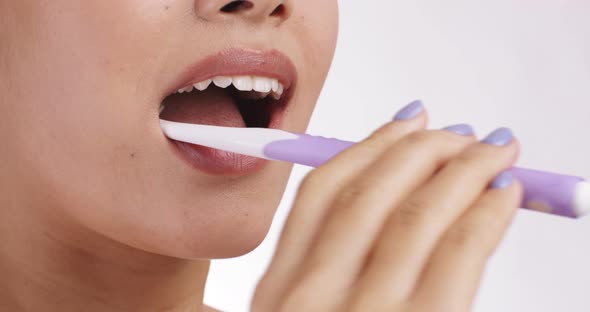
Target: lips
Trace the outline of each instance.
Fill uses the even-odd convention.
[[[160,119],[188,123],[235,127],[258,127],[279,128],[282,122],[283,114],[289,103],[293,93],[297,76],[295,67],[288,57],[276,50],[264,51],[244,49],[234,49],[224,51],[208,57],[187,68],[170,87],[162,103]],[[181,142],[169,140],[176,153],[193,168],[212,175],[242,175],[260,170],[267,161],[260,159]]]

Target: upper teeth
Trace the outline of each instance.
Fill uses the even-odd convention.
[[[258,92],[260,97],[265,97],[270,94],[276,99],[280,99],[284,91],[284,86],[277,79],[255,76],[235,76],[231,77],[227,76],[216,76],[216,77],[202,81],[186,87],[177,90],[177,93],[191,92],[195,89],[201,91],[206,90],[212,83],[218,87],[222,88],[226,88],[233,84],[236,89],[240,91],[254,91]]]

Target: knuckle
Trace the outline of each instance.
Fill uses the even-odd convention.
[[[412,146],[417,146],[430,145],[434,144],[437,140],[437,136],[435,132],[430,130],[421,130],[423,131],[418,131],[408,134],[405,138],[405,143]]]
[[[394,222],[399,225],[408,228],[412,228],[422,224],[427,224],[433,222],[434,216],[426,209],[430,204],[424,199],[420,197],[412,197],[405,201],[402,205],[394,215]]]
[[[400,209],[400,213],[403,213],[404,216],[413,217],[422,217],[425,213],[423,207],[425,207],[427,204],[426,200],[422,198],[424,197],[418,196],[413,196],[409,198],[403,203],[402,209],[401,207]]]
[[[337,207],[341,207],[354,202],[358,200],[358,198],[362,197],[366,190],[361,186],[357,184],[350,184],[342,189],[336,198],[334,205]]]
[[[475,150],[466,151],[457,155],[452,159],[451,163],[459,167],[460,168],[471,169],[474,167],[479,167],[488,161],[489,155],[485,154],[479,153],[477,149],[473,149]]]
[[[436,138],[431,132],[425,131],[418,131],[420,132],[415,132],[408,135],[401,140],[399,145],[392,146],[388,151],[388,154],[395,155],[403,155],[403,157],[418,158],[422,158],[425,156],[430,155],[431,156],[439,150],[437,147]]]
[[[383,141],[378,141],[366,141],[359,144],[351,148],[350,151],[353,151],[355,158],[360,159],[373,159],[377,151],[377,155],[387,144]]]
[[[495,170],[494,165],[489,162],[494,160],[489,160],[476,157],[467,153],[463,153],[456,156],[447,163],[447,167],[449,167],[454,172],[458,173],[458,177],[462,177],[469,178],[467,177],[476,178],[479,180],[485,180],[489,179],[490,171]]]
[[[499,170],[507,165],[506,158],[498,155],[496,150],[496,152],[477,147],[472,149],[470,148],[456,155],[447,162],[446,166],[455,172],[460,173],[461,176],[475,178],[482,180],[486,180],[490,178],[490,175],[497,174]]]
[[[446,237],[446,243],[450,245],[452,248],[463,249],[469,249],[481,247],[483,243],[489,242],[489,235],[486,235],[484,232],[476,230],[473,225],[469,224],[458,224],[448,230]]]
[[[405,137],[404,142],[409,148],[414,149],[417,154],[433,155],[437,158],[443,158],[445,159],[449,156],[462,151],[470,142],[470,141],[457,135],[450,136],[446,133],[442,131],[432,130],[422,130],[424,131],[415,132],[410,134]]]

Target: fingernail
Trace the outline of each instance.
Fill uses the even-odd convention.
[[[512,131],[508,128],[499,128],[494,131],[487,136],[483,141],[482,139],[482,143],[499,146],[504,146],[509,144],[513,139],[513,135]]]
[[[470,136],[474,135],[474,130],[471,125],[465,124],[456,124],[458,125],[454,125],[443,128],[443,130],[449,131],[459,135],[466,136]]]
[[[509,171],[504,171],[494,178],[494,180],[490,183],[490,187],[493,189],[502,189],[507,187],[511,185],[513,180],[513,174]]]
[[[421,101],[417,100],[412,102],[404,107],[394,116],[393,120],[396,121],[409,120],[414,118],[418,116],[423,110],[423,105]]]

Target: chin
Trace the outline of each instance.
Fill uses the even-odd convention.
[[[246,211],[245,215],[213,217],[206,221],[196,225],[194,221],[188,221],[178,226],[181,230],[160,237],[178,237],[178,239],[157,247],[162,254],[172,257],[191,260],[222,259],[242,256],[254,250],[262,243],[269,231],[276,206],[263,207],[245,206],[242,211]],[[266,211],[266,213],[259,212]]]
[[[155,195],[145,204],[151,206],[140,208],[136,207],[128,210],[142,209],[144,212],[141,219],[133,218],[127,212],[124,217],[127,221],[126,232],[118,231],[113,236],[120,241],[150,252],[180,259],[195,260],[230,258],[245,255],[260,245],[267,235],[286,186],[292,166],[284,163],[270,163],[257,174],[232,178],[204,179],[201,186],[190,183],[181,183],[185,186],[169,187],[156,196],[163,196],[157,199]],[[150,210],[154,213],[145,213]]]

